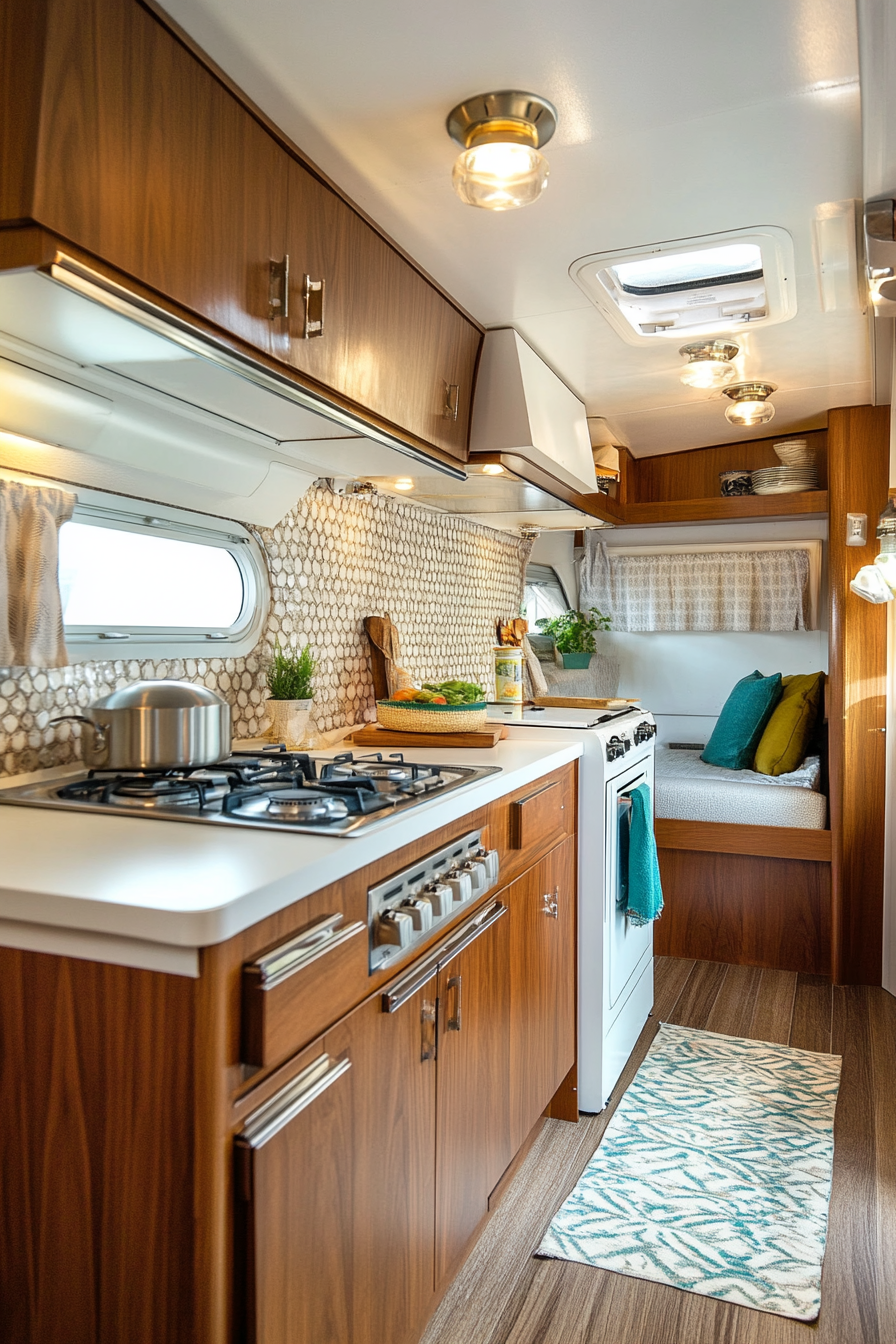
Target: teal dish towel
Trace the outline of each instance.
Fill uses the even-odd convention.
[[[625,913],[633,925],[641,926],[660,918],[664,905],[653,823],[650,788],[643,782],[631,790],[631,811],[628,864],[627,901]]]

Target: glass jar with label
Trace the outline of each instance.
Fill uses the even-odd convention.
[[[514,647],[496,646],[494,650],[495,690],[495,699],[497,703],[514,704],[521,704],[523,697],[522,666],[523,662],[522,648]]]

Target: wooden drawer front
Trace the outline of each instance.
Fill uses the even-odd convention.
[[[339,909],[319,917],[261,956],[242,967],[240,1062],[266,1068],[289,1056],[338,1017],[347,983],[356,983],[367,974],[367,923],[345,917]]]
[[[536,781],[506,798],[497,801],[490,809],[489,819],[492,843],[499,850],[502,882],[510,882],[536,862],[559,842],[575,832],[575,766],[571,764],[543,779]]]

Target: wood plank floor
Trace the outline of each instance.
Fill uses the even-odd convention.
[[[605,1113],[573,1124],[549,1120],[430,1323],[421,1344],[893,1344],[896,1339],[896,1000],[880,988],[835,988],[820,978],[785,972],[667,958],[657,960],[655,1008]],[[552,1216],[570,1192],[597,1145],[618,1100],[644,1056],[660,1020],[843,1055],[842,1081],[836,1116],[834,1177],[819,1322],[807,1325],[591,1267],[531,1258]]]

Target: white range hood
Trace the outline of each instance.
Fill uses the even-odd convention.
[[[514,329],[505,328],[486,331],[480,362],[471,427],[471,465],[496,460],[516,475],[574,505],[577,497],[598,492],[585,407],[561,380]]]

